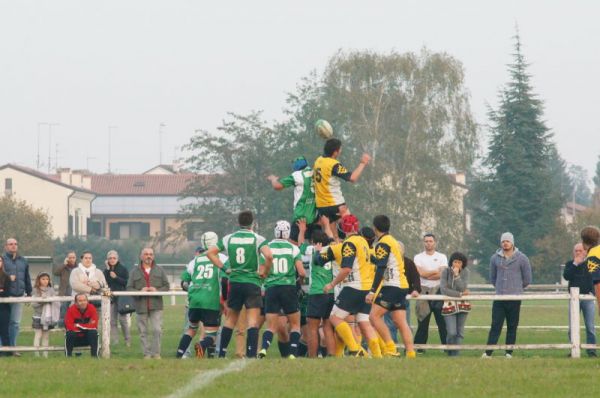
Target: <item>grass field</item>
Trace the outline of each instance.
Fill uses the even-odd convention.
[[[415,360],[397,359],[324,359],[318,360],[298,359],[294,361],[280,359],[275,345],[266,360],[175,360],[174,354],[183,324],[183,308],[181,304],[174,307],[166,305],[162,352],[163,360],[143,360],[135,326],[132,331],[134,343],[130,349],[121,344],[113,348],[111,360],[92,360],[86,351],[82,357],[67,359],[57,353],[51,353],[49,359],[37,358],[27,353],[19,358],[0,358],[0,397],[42,396],[55,397],[138,396],[142,397],[183,396],[241,396],[245,397],[294,396],[396,396],[400,395],[481,397],[486,396],[589,396],[600,392],[599,372],[600,360],[584,357],[579,360],[568,359],[566,350],[548,350],[518,351],[512,360],[507,360],[499,355],[490,360],[480,360],[481,351],[462,352],[459,358],[448,358],[442,352],[430,350]],[[520,326],[567,325],[567,302],[537,301],[523,302]],[[490,319],[491,303],[477,302],[467,321],[467,326],[485,326],[484,330],[467,328],[464,344],[485,344]],[[518,343],[568,343],[566,329],[523,329],[518,332]],[[20,345],[31,344],[32,332],[22,332],[19,338]],[[62,333],[53,333],[51,345],[62,345]],[[431,329],[429,342],[438,344],[437,330]],[[23,327],[28,326],[29,308],[24,315]],[[200,392],[193,387],[204,386]],[[231,371],[219,376],[222,370]]]

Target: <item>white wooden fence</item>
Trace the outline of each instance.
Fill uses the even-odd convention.
[[[572,358],[581,358],[581,349],[600,348],[598,345],[581,344],[580,327],[574,327],[570,329],[570,343],[548,344],[485,345],[439,345],[431,344],[415,345],[415,348],[449,350],[483,350],[490,349],[498,350],[563,349],[570,349]],[[593,295],[579,295],[579,288],[572,288],[570,293],[558,293],[511,295],[501,295],[479,294],[470,295],[463,298],[472,301],[510,301],[519,300],[523,301],[540,300],[569,300],[570,321],[574,325],[580,325],[580,315],[579,304],[580,300],[597,300]],[[101,349],[100,354],[102,358],[110,358],[110,319],[111,315],[110,306],[110,296],[105,295],[101,296],[89,296],[90,301],[101,301]],[[0,303],[7,303],[56,302],[73,301],[72,297],[58,297],[46,298],[18,297],[0,298]],[[125,291],[123,292],[111,292],[115,296],[172,296],[186,296],[187,292],[181,291],[155,292],[141,292]],[[11,347],[0,347],[0,352],[7,351],[29,352],[34,351],[64,351],[64,346],[41,347],[21,346]],[[456,300],[456,298],[440,295],[422,295],[416,298],[407,296],[409,300]]]

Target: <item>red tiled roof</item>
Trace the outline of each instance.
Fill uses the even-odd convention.
[[[66,188],[71,189],[82,192],[93,194],[94,192],[84,188],[75,186],[61,182],[60,176],[51,174],[47,174],[28,167],[9,163],[4,165],[0,166],[0,169],[11,168],[33,176],[55,184],[62,186]]]
[[[92,190],[99,195],[165,195],[167,196],[178,195],[185,190],[189,182],[197,176],[191,173],[181,173],[183,174],[165,175],[139,174],[129,174],[113,175],[109,174],[99,175],[91,175],[91,186]]]

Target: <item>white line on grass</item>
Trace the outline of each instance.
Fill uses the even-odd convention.
[[[214,369],[201,372],[196,376],[185,386],[166,397],[168,398],[182,398],[190,394],[207,386],[217,378],[228,373],[242,371],[251,361],[243,359],[234,361],[224,368],[218,369]]]

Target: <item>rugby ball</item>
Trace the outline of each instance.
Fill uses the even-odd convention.
[[[315,126],[316,133],[322,138],[324,139],[328,139],[332,137],[333,135],[333,130],[329,122],[325,120],[321,119],[316,121]]]

